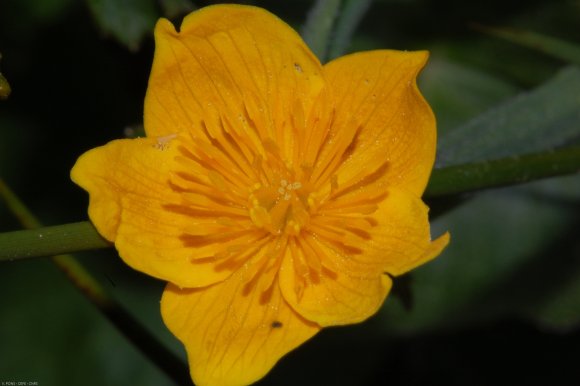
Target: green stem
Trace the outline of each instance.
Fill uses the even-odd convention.
[[[90,222],[81,222],[33,229],[16,231],[4,233],[0,233],[0,260],[37,257],[46,256],[112,247],[112,244],[102,238]]]
[[[335,28],[334,37],[331,41],[329,56],[329,59],[333,59],[343,55],[349,47],[352,37],[363,17],[370,7],[373,0],[347,0],[346,4],[341,12]]]
[[[147,357],[179,385],[192,385],[186,365],[162,344],[104,290],[88,271],[70,255],[60,254],[66,252],[108,247],[112,245],[101,237],[90,222],[82,222],[43,228],[11,232],[0,234],[0,260],[39,256],[52,256],[52,261],[65,275],[70,281],[89,301],[95,305],[104,316],[124,334],[127,339],[131,342]],[[25,228],[40,228],[41,224],[4,182],[0,178],[0,196]]]
[[[305,23],[300,32],[304,40],[320,61],[324,63],[326,61],[332,29],[336,18],[340,11],[341,0],[318,0],[314,5],[309,12]]]
[[[433,170],[424,198],[428,199],[441,198],[483,189],[523,183],[544,178],[572,174],[580,171],[580,145],[549,152],[448,167]],[[91,249],[111,247],[111,244],[104,240],[89,222],[81,222],[30,230],[0,233],[0,261],[45,256],[56,254],[82,251]]]
[[[483,189],[492,188],[529,182],[535,180],[556,176],[576,173],[580,171],[580,146],[575,146],[554,151],[531,154],[494,160],[447,167],[434,170],[424,196],[428,198],[438,197],[470,192]]]
[[[40,222],[31,214],[23,203],[12,191],[4,182],[1,178],[0,181],[0,198],[6,203],[8,207],[23,227],[28,229],[32,228],[36,228],[41,226]]]

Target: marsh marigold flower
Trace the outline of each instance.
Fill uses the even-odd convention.
[[[168,282],[160,305],[165,324],[186,346],[193,381],[199,385],[243,385],[261,379],[281,357],[317,333],[323,327],[361,322],[379,310],[392,285],[391,277],[400,275],[437,256],[448,242],[448,234],[431,241],[427,207],[420,201],[434,162],[436,134],[433,112],[418,91],[415,80],[427,59],[428,53],[379,50],[348,55],[322,66],[295,31],[267,11],[250,6],[223,5],[206,7],[185,17],[178,32],[168,20],[160,19],[155,28],[156,50],[145,102],[144,115],[146,138],[116,140],[82,155],[72,171],[72,179],[90,193],[89,217],[103,236],[113,242],[123,260],[133,268]]]

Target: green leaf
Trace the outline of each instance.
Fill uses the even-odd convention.
[[[154,0],[126,0],[122,1],[114,0],[87,0],[89,7],[97,22],[105,33],[110,34],[132,51],[138,50],[141,42],[145,36],[153,31],[154,24],[159,16],[156,10]]]
[[[435,236],[447,230],[451,233],[451,242],[441,256],[410,274],[413,298],[411,311],[407,310],[398,297],[390,297],[381,312],[377,324],[384,334],[413,333],[434,329],[446,329],[474,324],[509,316],[533,316],[534,320],[549,319],[555,324],[570,326],[580,324],[580,311],[566,308],[578,303],[573,297],[579,287],[574,283],[580,281],[580,262],[577,258],[579,249],[577,235],[579,223],[577,216],[580,205],[580,179],[574,176],[555,180],[542,181],[528,186],[492,191],[480,195],[434,223],[432,231]]]
[[[171,19],[181,15],[183,15],[193,11],[198,8],[189,0],[160,0],[160,5],[162,9],[164,16]]]
[[[16,263],[4,263],[0,265],[0,281],[2,285],[2,315],[0,322],[2,341],[0,345],[0,369],[3,379],[37,381],[39,386],[73,385],[92,386],[115,385],[164,386],[173,385],[164,373],[155,366],[128,340],[104,318],[96,310],[85,298],[75,291],[48,259],[23,261]],[[159,295],[162,290],[160,284],[151,280],[145,284],[140,282],[137,274],[130,276],[131,280],[125,280],[118,270],[104,272],[102,267],[96,270],[99,279],[104,279],[101,284],[112,291],[117,300],[123,301],[125,307],[161,339],[164,344],[175,341],[164,328],[159,311]],[[113,263],[115,259],[91,255],[81,259],[83,264],[90,264],[96,259]],[[116,281],[117,286],[113,289],[104,274]],[[136,301],[126,296],[130,291],[134,291]]]
[[[347,51],[357,27],[370,7],[373,0],[346,0],[346,3],[343,8],[338,17],[333,37],[330,41],[329,54],[329,59],[333,59],[343,55]]]
[[[511,28],[490,27],[475,25],[475,28],[489,34],[535,50],[573,64],[580,65],[580,44],[576,44],[560,39],[529,31]]]
[[[437,166],[439,167],[512,156],[543,151],[580,142],[580,77],[580,67],[569,67],[559,73],[552,79],[531,92],[520,95],[481,115],[464,125],[446,134],[439,140]]]
[[[0,235],[0,249],[3,253],[8,252],[8,256],[15,251],[18,256],[25,257],[27,252],[38,250],[34,244],[39,241],[41,245],[48,239],[49,243],[40,248],[44,254],[50,254],[52,261],[78,290],[84,294],[87,300],[94,304],[103,315],[123,333],[128,340],[172,379],[178,384],[190,384],[190,378],[186,367],[181,360],[162,344],[130,314],[111,297],[100,283],[71,255],[59,254],[49,249],[54,247],[58,250],[58,243],[66,244],[72,240],[87,249],[87,241],[96,240],[100,237],[92,225],[88,222],[43,228],[32,240],[29,235],[38,231],[31,230],[23,231],[28,236],[19,237],[17,232],[5,233]],[[8,207],[24,226],[28,228],[41,227],[40,222],[0,178],[0,199],[6,202]],[[101,238],[100,242],[104,244],[110,244],[105,240]],[[79,230],[89,233],[84,237],[82,232],[78,233]]]
[[[458,127],[472,118],[483,113],[500,102],[515,95],[520,89],[502,79],[470,67],[449,60],[433,52],[426,67],[422,72],[419,79],[419,88],[433,109],[437,119],[437,126],[439,135],[443,135],[450,130]]]
[[[314,54],[318,57],[320,61],[324,63],[326,61],[332,29],[336,18],[339,13],[341,4],[341,0],[317,0],[309,12],[305,23],[300,32],[301,35]]]

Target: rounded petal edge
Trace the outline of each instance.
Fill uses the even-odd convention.
[[[257,7],[238,5],[212,5],[187,15],[178,29],[165,19],[158,21],[155,31],[155,53],[145,101],[144,116],[145,131],[149,135],[166,135],[172,132],[188,131],[201,140],[207,141],[201,126],[206,126],[212,135],[213,129],[227,124],[226,120],[240,117],[258,124],[260,138],[277,140],[275,128],[290,120],[294,115],[292,109],[299,103],[303,104],[304,115],[308,116],[323,89],[322,66],[297,33],[287,23],[265,10]],[[243,137],[248,135],[249,127],[236,125],[233,129],[240,131]]]
[[[121,215],[120,197],[115,186],[116,182],[111,179],[111,168],[108,164],[109,156],[108,149],[114,148],[121,149],[123,145],[128,143],[133,140],[127,139],[123,140],[115,140],[106,145],[92,149],[82,154],[77,160],[70,173],[71,180],[79,186],[89,193],[89,217],[92,222],[101,235],[113,243],[116,237]]]
[[[294,257],[288,256],[283,263],[280,272],[280,286],[284,297],[293,309],[305,318],[315,322],[323,327],[345,325],[359,323],[367,319],[373,315],[380,309],[392,286],[392,281],[390,277],[382,273],[372,278],[354,277],[345,272],[331,271],[325,268],[316,279],[301,283],[300,278],[296,271]]]
[[[400,266],[398,271],[393,275],[399,276],[408,272],[430,261],[442,253],[442,252],[449,243],[450,241],[450,232],[446,232],[440,236],[436,239],[431,242],[428,247],[424,252],[417,260],[409,261],[406,265]]]
[[[415,197],[400,189],[390,189],[384,201],[380,204],[376,213],[377,225],[371,232],[372,238],[365,246],[365,254],[372,256],[371,260],[383,260],[383,270],[390,275],[399,276],[429,261],[439,255],[447,245],[450,239],[449,233],[444,234],[436,239],[432,240],[428,215],[429,209],[421,199]]]
[[[172,333],[183,343],[187,351],[192,379],[199,386],[242,386],[255,382],[266,375],[269,370],[285,355],[320,331],[321,327],[302,318],[284,301],[276,281],[268,291],[271,277],[266,280],[260,279],[252,289],[245,290],[244,272],[237,272],[230,278],[213,286],[197,289],[181,289],[171,284],[166,287],[161,302],[161,311],[164,322]],[[268,301],[263,300],[265,290],[269,295]]]
[[[181,204],[181,196],[170,187],[169,178],[175,162],[179,140],[173,137],[115,140],[105,145],[88,151],[80,157],[71,172],[71,179],[89,193],[89,217],[101,235],[115,244],[121,258],[132,268],[157,278],[169,281],[184,287],[196,287],[209,285],[223,280],[233,273],[228,269],[215,270],[215,262],[192,258],[196,256],[196,250],[185,243],[183,239],[184,231],[192,226],[192,217],[171,209],[171,204]],[[201,221],[199,227],[212,227],[210,220]]]
[[[362,171],[361,165],[372,165],[378,162],[388,161],[387,177],[391,185],[404,189],[420,197],[425,189],[434,163],[436,146],[436,122],[432,110],[418,89],[416,78],[427,62],[429,55],[427,51],[406,52],[391,50],[378,50],[351,54],[332,61],[324,66],[324,73],[331,86],[336,102],[336,115],[333,125],[336,132],[355,130],[348,156],[335,173],[341,181],[355,180]]]

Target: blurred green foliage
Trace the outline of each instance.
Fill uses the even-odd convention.
[[[439,157],[436,166],[445,166],[519,155],[547,150],[580,143],[580,133],[578,127],[580,120],[580,67],[570,66],[531,91],[519,95],[477,116],[441,138],[438,146]]]
[[[155,22],[160,15],[156,12],[154,0],[127,0],[123,1],[111,0],[87,0],[90,9],[95,18],[97,23],[105,33],[110,34],[116,38],[123,44],[127,46],[131,51],[137,50],[143,38],[153,29]]]
[[[447,385],[528,384],[572,385],[580,383],[575,365],[580,353],[580,180],[575,176],[490,191],[466,198],[464,204],[434,221],[433,235],[449,230],[453,241],[443,256],[396,282],[394,291],[377,317],[360,325],[326,330],[283,360],[260,385],[418,385],[443,383]],[[138,126],[142,119],[142,104],[153,52],[152,25],[163,14],[177,21],[188,10],[214,2],[177,0],[86,1],[58,0],[4,0],[0,5],[0,46],[2,71],[12,86],[12,95],[0,104],[0,175],[47,225],[86,220],[86,195],[69,182],[68,173],[77,156],[87,149],[125,135],[125,128]],[[580,3],[576,1],[513,1],[463,2],[456,0],[376,0],[363,19],[348,51],[377,48],[430,49],[432,59],[420,78],[420,87],[438,116],[440,136],[439,164],[450,164],[567,146],[580,142],[580,70],[565,60],[474,30],[473,25],[515,28],[561,39],[577,48],[580,44]],[[170,385],[169,381],[126,341],[71,287],[46,259],[0,264],[1,295],[0,300],[0,381],[37,381],[41,385]],[[106,288],[161,339],[182,356],[182,348],[163,326],[157,307],[163,284],[125,268],[112,250],[82,254],[82,261]],[[313,2],[305,0],[272,0],[249,2],[267,8],[297,28],[301,26]],[[5,207],[0,204],[0,232],[20,229]]]

